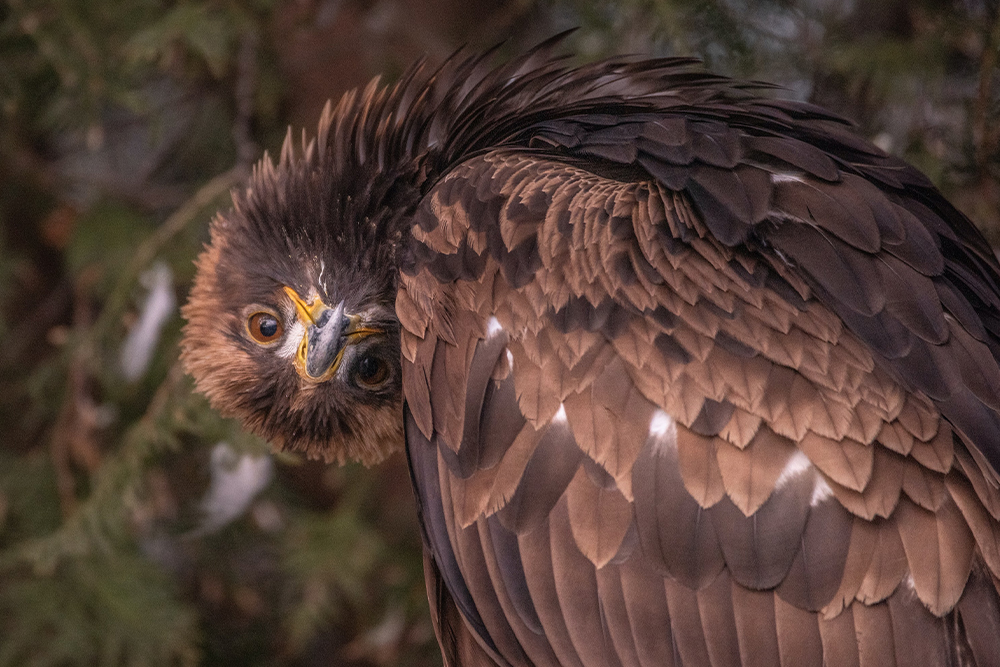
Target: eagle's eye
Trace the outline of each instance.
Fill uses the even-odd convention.
[[[265,345],[273,343],[280,337],[283,332],[283,327],[279,319],[273,314],[269,312],[255,312],[249,316],[247,323],[247,330],[254,341],[260,344]]]
[[[357,365],[356,375],[359,381],[364,385],[371,387],[377,386],[384,382],[388,377],[389,369],[385,361],[376,356],[365,354],[360,360]]]

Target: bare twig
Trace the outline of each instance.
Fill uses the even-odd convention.
[[[92,472],[99,464],[100,454],[94,438],[96,425],[95,420],[86,418],[94,413],[93,401],[88,391],[85,365],[80,355],[74,355],[71,360],[68,374],[67,393],[61,408],[50,442],[50,449],[61,508],[64,517],[69,517],[77,508],[76,486],[73,463],[83,461]],[[86,293],[89,286],[88,273],[84,272],[77,280],[73,290],[73,327],[84,332],[92,323],[92,314]]]
[[[7,337],[9,342],[0,351],[0,358],[4,364],[16,364],[28,350],[32,346],[37,345],[38,338],[43,338],[47,330],[55,324],[68,306],[72,299],[72,284],[68,278],[63,278],[38,304],[32,311],[18,321],[11,334]]]

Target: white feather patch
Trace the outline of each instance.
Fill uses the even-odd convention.
[[[559,409],[553,417],[551,422],[555,424],[567,424],[568,420],[564,405],[565,404],[560,404]]]
[[[807,456],[803,452],[798,451],[789,459],[775,483],[775,491],[779,491],[797,476],[809,470],[813,467]]]
[[[654,455],[664,455],[670,449],[676,450],[676,422],[671,416],[662,410],[656,410],[651,419],[649,429],[649,437],[654,440],[652,446]]]
[[[824,502],[833,496],[833,490],[822,476],[817,476],[816,482],[810,502],[811,507],[815,507]]]

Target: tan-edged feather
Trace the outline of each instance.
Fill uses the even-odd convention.
[[[535,451],[544,432],[527,423],[519,432],[509,450],[495,468],[496,474],[483,477],[483,485],[472,490],[475,504],[467,503],[469,513],[462,516],[462,523],[466,525],[475,519],[474,510],[481,506],[483,496],[485,496],[485,513],[491,514],[502,508],[513,495],[522,477],[528,462]]]
[[[893,451],[904,456],[908,456],[916,441],[912,433],[901,424],[898,420],[884,424],[877,438],[878,442]]]
[[[678,465],[685,489],[700,506],[706,509],[713,506],[725,495],[726,491],[717,457],[717,449],[720,444],[725,448],[730,445],[719,443],[718,438],[702,436],[682,426],[677,426]]]
[[[738,448],[743,449],[750,443],[762,424],[762,418],[737,407],[725,427],[719,432],[719,436]]]
[[[631,523],[632,514],[631,505],[613,485],[613,479],[605,473],[612,486],[596,485],[581,465],[566,491],[566,498],[569,523],[577,548],[598,568],[605,566],[616,554]]]
[[[941,473],[946,473],[950,471],[954,456],[954,441],[952,429],[948,422],[942,421],[939,426],[934,437],[927,441],[916,440],[910,454],[917,462],[931,470]]]
[[[549,523],[554,584],[570,638],[577,654],[610,667],[622,667],[613,643],[606,629],[602,611],[599,603],[595,569],[592,563],[577,549],[564,496],[551,513]]]
[[[768,379],[768,383],[759,406],[760,414],[767,422],[771,430],[780,435],[795,441],[800,440],[812,425],[814,412],[819,401],[818,393],[813,384],[793,370],[785,366],[775,365]]]
[[[773,432],[770,428],[762,426],[750,444],[743,450],[720,442],[717,451],[717,460],[726,493],[745,516],[750,516],[759,509],[775,490],[775,484],[781,476],[789,462],[796,454],[796,447],[791,441]]]
[[[872,475],[862,492],[857,492],[841,485],[827,476],[828,482],[838,500],[853,514],[869,520],[877,516],[885,518],[891,516],[897,504],[902,489],[904,469],[903,459],[894,453],[880,448],[874,448]]]
[[[853,491],[862,492],[871,478],[874,460],[874,447],[864,445],[850,438],[835,441],[809,431],[798,441],[797,445],[817,468],[837,483]]]
[[[846,610],[849,611],[864,582],[876,550],[879,546],[881,538],[880,533],[881,527],[880,522],[871,522],[854,516],[847,542],[848,548],[838,589],[833,595],[829,603],[821,610],[823,618],[831,620]]]
[[[939,411],[921,394],[912,392],[907,394],[905,402],[897,418],[900,424],[919,441],[926,442],[932,439],[937,433],[941,420]]]
[[[944,476],[932,470],[921,465],[912,459],[904,459],[903,491],[914,503],[931,512],[936,512],[946,500],[948,496],[944,482]]]
[[[994,520],[1000,521],[1000,488],[993,484],[990,479],[981,474],[981,469],[978,463],[964,447],[956,450],[955,455],[959,467],[974,488],[977,497]]]

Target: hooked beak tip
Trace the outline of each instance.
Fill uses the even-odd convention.
[[[303,377],[311,381],[320,382],[330,378],[336,372],[342,358],[345,344],[345,330],[351,321],[344,316],[344,303],[342,302],[332,309],[325,306],[321,309],[310,310],[310,323],[306,324],[306,330],[296,358],[298,368]]]

